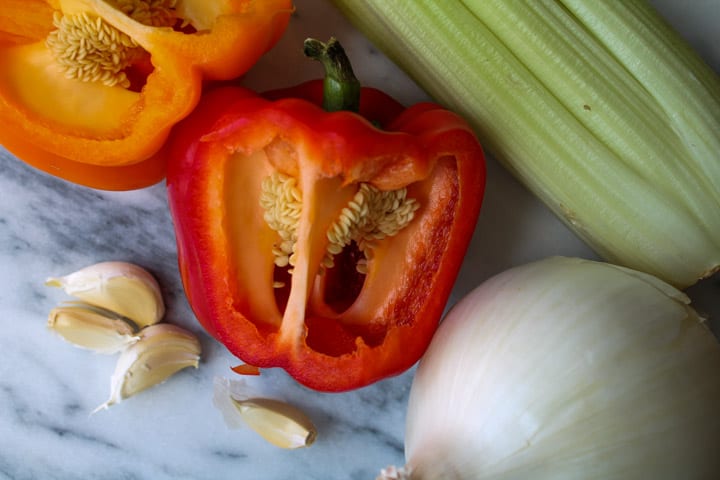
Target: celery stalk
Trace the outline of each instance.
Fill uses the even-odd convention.
[[[333,0],[349,20],[439,102],[461,114],[472,123],[483,145],[599,254],[607,260],[655,275],[679,287],[686,287],[720,269],[720,79],[650,6],[640,1],[537,0],[524,2],[516,0]]]

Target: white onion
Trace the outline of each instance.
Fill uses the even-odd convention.
[[[411,479],[619,479],[720,479],[720,345],[681,292],[650,276],[608,264],[558,257],[514,268],[492,278],[465,297],[448,314],[419,365],[410,393],[406,434],[406,471]]]

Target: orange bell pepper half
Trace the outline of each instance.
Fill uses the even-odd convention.
[[[0,143],[22,160],[40,169],[73,182],[101,189],[124,190],[148,186],[161,180],[165,172],[165,158],[158,154],[173,125],[190,113],[198,102],[204,82],[231,79],[244,73],[277,42],[287,26],[292,10],[291,0],[170,0],[150,2],[145,0],[4,0],[0,4],[0,123]]]
[[[379,90],[352,86],[347,90],[359,94],[358,111],[326,111],[328,83],[319,80],[262,95],[234,86],[207,92],[198,108],[174,130],[167,146],[170,150],[167,186],[177,239],[180,270],[188,300],[203,327],[245,363],[262,368],[281,367],[301,383],[319,391],[342,391],[358,388],[402,372],[414,364],[425,351],[441,317],[475,227],[484,192],[485,166],[483,151],[470,127],[461,117],[432,103],[420,103],[407,109]]]

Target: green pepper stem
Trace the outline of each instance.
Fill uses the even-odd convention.
[[[308,57],[320,61],[325,69],[325,76],[323,82],[323,108],[327,111],[349,110],[355,112],[359,111],[360,93],[361,89],[360,84],[355,76],[350,62],[341,44],[334,38],[330,38],[327,44],[308,37],[304,43],[304,54]]]

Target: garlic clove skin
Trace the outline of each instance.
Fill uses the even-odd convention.
[[[103,354],[112,354],[122,351],[140,339],[136,334],[137,328],[129,322],[110,311],[91,305],[77,302],[75,303],[66,303],[51,310],[48,317],[48,327],[70,343],[78,347]]]
[[[278,447],[286,449],[295,449],[310,446],[316,439],[317,431],[311,420],[300,410],[289,404],[278,400],[266,398],[252,398],[244,400],[238,400],[233,398],[232,403],[246,424],[270,443]]]
[[[61,277],[52,277],[46,280],[46,285],[61,288],[68,294],[90,304],[110,310],[130,319],[141,328],[159,322],[165,313],[165,307],[162,297],[160,287],[155,279],[148,271],[137,265],[128,262],[110,261],[95,264]]]
[[[201,347],[197,337],[188,331],[175,325],[164,323],[147,326],[141,330],[139,340],[123,351],[119,358],[114,372],[111,378],[111,397],[94,411],[104,409],[155,385],[160,384],[179,371],[188,367],[198,368],[201,351]]]

